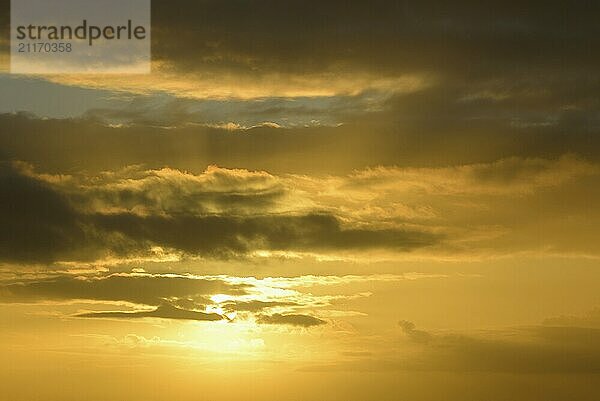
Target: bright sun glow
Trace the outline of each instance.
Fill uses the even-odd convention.
[[[232,300],[232,297],[228,295],[224,294],[214,294],[216,295],[212,295],[210,298],[213,302],[219,304],[227,301]]]

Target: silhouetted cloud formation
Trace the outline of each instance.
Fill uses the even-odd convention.
[[[184,203],[176,210],[150,210],[156,214],[142,215],[132,212],[91,211],[75,209],[74,205],[78,202],[84,205],[98,203],[93,194],[79,193],[73,187],[70,193],[62,193],[60,185],[51,186],[49,181],[45,181],[24,167],[4,162],[0,167],[0,200],[6,223],[0,229],[0,236],[4,240],[0,250],[0,256],[9,261],[22,262],[50,262],[60,260],[89,260],[111,254],[129,256],[142,254],[153,246],[166,247],[193,255],[215,257],[242,256],[256,250],[293,250],[302,251],[384,249],[406,251],[434,244],[439,241],[439,235],[415,229],[393,228],[343,228],[337,217],[325,212],[294,215],[277,214],[259,213],[237,216],[228,205],[247,203],[246,208],[255,208],[264,198],[261,192],[236,193],[174,199]],[[122,192],[115,192],[118,208],[142,208],[144,203],[135,201],[135,197],[148,197],[151,193],[137,192],[123,187]],[[154,189],[164,194],[151,201],[167,206],[164,190],[169,190],[169,183],[159,183]],[[208,202],[226,212],[217,215],[203,212],[202,205],[208,196]],[[252,185],[252,176],[245,185]]]
[[[94,312],[78,314],[77,317],[90,318],[123,318],[127,319],[144,318],[156,318],[181,320],[204,321],[216,321],[223,320],[224,317],[215,313],[206,313],[198,311],[186,310],[174,307],[170,305],[162,305],[154,310],[150,311],[124,312],[115,311],[111,312]]]
[[[235,314],[231,318],[227,313],[244,312],[244,318],[253,317],[258,324],[276,324],[309,327],[327,323],[313,316],[295,313],[277,313],[269,315],[262,313],[265,309],[278,307],[291,310],[295,307],[306,307],[312,302],[310,296],[303,301],[299,293],[283,294],[276,300],[261,300],[261,287],[257,285],[231,283],[240,281],[222,276],[200,278],[188,275],[136,273],[120,273],[106,275],[74,276],[65,274],[21,280],[0,281],[0,303],[41,303],[50,302],[67,303],[75,301],[96,304],[111,304],[127,302],[138,308],[127,311],[98,311],[78,313],[73,316],[87,318],[121,318],[125,319],[148,318],[157,318],[181,320],[213,321],[235,319]],[[226,295],[229,300],[218,303],[210,297],[217,295]],[[281,290],[276,285],[270,289]],[[239,301],[234,297],[244,297]],[[270,294],[268,287],[265,293]]]
[[[25,262],[48,262],[72,253],[78,253],[86,244],[86,231],[76,211],[70,206],[66,197],[56,191],[47,183],[27,175],[10,163],[0,161],[0,219],[2,223],[0,230],[0,258],[10,261]]]
[[[313,316],[301,314],[280,314],[276,314],[268,315],[259,315],[257,322],[265,324],[282,324],[296,326],[308,327],[321,325],[326,324],[326,321],[320,319]]]
[[[231,284],[215,279],[206,279],[177,275],[128,274],[111,274],[106,276],[78,277],[63,275],[35,280],[3,283],[0,287],[2,291],[1,301],[8,302],[32,302],[50,300],[68,300],[123,301],[132,303],[156,306],[162,305],[167,299],[194,298],[216,293],[235,294],[244,294],[245,285]]]

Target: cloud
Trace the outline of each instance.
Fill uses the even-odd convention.
[[[423,363],[422,368],[447,370],[497,372],[529,374],[572,373],[600,373],[600,330],[574,327],[556,327],[534,326],[527,328],[522,328],[504,331],[498,330],[478,335],[469,335],[456,333],[448,334],[434,334],[423,332],[429,338],[426,349],[421,356]],[[408,333],[415,331],[414,325],[409,328]]]
[[[255,249],[305,251],[311,252],[354,251],[373,249],[388,249],[394,251],[408,251],[435,244],[440,236],[417,230],[400,229],[343,228],[336,217],[326,214],[313,214],[297,216],[255,216],[242,218],[230,216],[181,216],[165,217],[155,216],[143,217],[128,213],[108,215],[96,215],[92,217],[94,224],[105,232],[122,235],[136,242],[138,248],[143,248],[144,244],[152,244],[181,250],[188,253],[217,257],[243,255]]]
[[[176,9],[186,9],[186,16],[161,3],[153,7],[153,75],[134,77],[52,77],[66,85],[107,88],[106,97],[120,98],[112,102],[92,102],[83,121],[27,123],[10,118],[0,126],[0,147],[11,158],[62,167],[113,169],[137,163],[181,169],[203,169],[210,164],[280,172],[340,173],[379,165],[421,167],[487,163],[506,158],[554,158],[565,153],[576,153],[586,158],[599,160],[598,56],[591,49],[596,48],[597,24],[590,16],[596,15],[598,6],[589,2],[570,6],[567,14],[562,7],[534,2],[521,5],[495,5],[493,14],[484,6],[472,2],[451,6],[435,0],[417,4],[349,1],[343,6],[312,1],[281,5],[271,0],[252,5],[237,1],[227,4],[178,0]],[[33,100],[11,101],[4,111],[41,111],[54,118],[65,113]],[[62,104],[67,97],[73,109],[82,110],[78,95],[63,96],[64,86],[43,91],[46,104]],[[33,93],[31,88],[11,84],[24,80],[12,77],[6,98],[20,99],[22,93]],[[8,32],[8,7],[4,8],[0,25]],[[228,127],[254,127],[237,136]],[[263,125],[267,121],[292,130],[274,129]],[[124,101],[123,90],[137,94]],[[105,124],[130,125],[106,130]],[[171,128],[167,136],[160,127]],[[34,132],[45,131],[43,138]]]
[[[77,314],[76,317],[91,318],[113,318],[122,319],[153,318],[200,321],[216,321],[223,320],[224,317],[215,313],[206,313],[198,311],[185,310],[169,305],[162,305],[152,311],[132,312],[94,312]]]
[[[21,160],[32,164],[43,171],[63,173],[84,170],[94,173],[108,170],[117,171],[132,165],[143,165],[148,169],[160,170],[165,167],[183,171],[202,172],[211,165],[269,172],[273,174],[290,173],[315,175],[342,174],[377,166],[412,167],[442,167],[489,163],[516,157],[522,159],[554,159],[570,152],[590,161],[600,161],[599,123],[594,121],[598,109],[550,111],[558,119],[555,125],[523,127],[515,126],[507,111],[492,109],[480,112],[472,105],[461,105],[455,112],[447,113],[448,103],[456,103],[449,95],[436,101],[439,94],[402,97],[389,105],[389,111],[374,113],[336,127],[319,126],[276,129],[265,127],[254,128],[241,135],[222,129],[197,126],[166,129],[143,126],[127,126],[112,128],[91,120],[43,120],[15,114],[0,114],[0,158],[6,160]],[[514,111],[523,119],[523,113],[516,105]],[[483,118],[480,114],[492,114],[494,118]]]
[[[0,283],[0,302],[5,303],[83,302],[98,304],[126,303],[145,308],[145,310],[119,311],[99,311],[80,313],[74,316],[89,318],[158,318],[182,320],[214,321],[225,319],[223,311],[232,312],[246,312],[257,316],[256,322],[262,324],[286,324],[308,327],[326,323],[312,316],[297,314],[275,314],[271,315],[257,314],[266,309],[277,307],[289,310],[299,306],[307,306],[319,299],[321,307],[328,305],[328,296],[314,297],[304,297],[301,293],[282,290],[276,286],[269,287],[241,283],[241,278],[230,278],[222,276],[208,277],[199,277],[188,275],[133,273],[119,273],[100,276],[76,276],[64,275],[18,281],[10,280]],[[217,294],[231,300],[215,304],[210,298]],[[262,299],[266,295],[270,300]]]
[[[570,153],[554,159],[512,157],[491,162],[444,167],[375,167],[343,175],[314,176],[295,174],[274,174],[266,172],[211,166],[198,174],[171,168],[147,169],[137,166],[99,173],[77,172],[67,175],[39,173],[25,163],[2,163],[0,178],[0,192],[7,223],[0,230],[5,241],[0,247],[0,260],[19,263],[87,262],[104,261],[111,263],[144,260],[164,261],[198,257],[219,259],[282,255],[356,258],[369,253],[397,259],[410,252],[435,257],[490,256],[523,252],[553,252],[559,254],[594,255],[593,238],[581,229],[600,216],[587,208],[584,200],[600,198],[596,184],[600,176],[599,164]],[[541,225],[548,225],[543,236],[530,234]],[[585,215],[583,226],[573,217]],[[566,239],[562,234],[569,230],[571,234]]]
[[[517,341],[458,336],[452,336],[440,339],[435,352],[439,352],[439,359],[434,359],[434,364],[449,370],[506,372],[511,373],[600,373],[600,331],[591,329],[566,328],[562,329],[546,328],[539,327],[532,330],[529,334],[533,337],[532,341],[521,340]]]
[[[164,247],[189,254],[210,257],[244,256],[255,250],[289,250],[324,252],[343,250],[390,249],[396,251],[409,251],[439,242],[439,235],[412,228],[378,228],[344,227],[336,216],[329,213],[289,213],[275,214],[276,210],[268,209],[272,198],[282,191],[273,177],[265,173],[253,173],[243,170],[210,169],[201,176],[188,175],[175,170],[163,169],[136,180],[131,178],[103,186],[78,187],[72,178],[37,175],[25,166],[3,163],[0,178],[0,192],[7,223],[0,230],[3,240],[0,257],[17,262],[43,262],[93,260],[113,255],[125,257],[147,254],[152,247]],[[255,211],[248,215],[237,214],[243,210]]]
[[[226,302],[221,305],[224,309],[233,312],[233,311],[240,312],[250,312],[254,313],[259,312],[265,309],[277,307],[281,307],[298,306],[299,304],[295,302],[275,301],[268,301],[252,300],[250,301],[244,301]]]
[[[256,322],[263,324],[276,324],[298,326],[305,327],[309,327],[321,325],[326,324],[327,322],[313,316],[300,314],[274,314],[270,315],[259,315]]]
[[[154,170],[144,170],[133,166],[122,170],[113,172],[105,172],[98,176],[89,177],[79,176],[80,182],[76,182],[76,188],[71,188],[74,181],[60,189],[67,191],[74,190],[74,198],[82,203],[80,206],[88,210],[109,213],[115,213],[121,211],[131,211],[141,215],[194,215],[213,214],[227,212],[231,214],[245,214],[258,211],[275,211],[284,194],[285,189],[281,181],[266,172],[241,169],[228,169],[210,166],[203,172],[197,175],[175,169],[165,168]]]
[[[596,176],[600,173],[600,169],[597,164],[591,163],[573,154],[566,154],[557,159],[523,158],[514,157],[500,160],[490,163],[481,163],[441,168],[406,168],[380,167],[357,172],[353,174],[347,184],[348,187],[362,188],[365,192],[372,189],[389,190],[396,188],[400,191],[414,190],[425,191],[433,195],[520,195],[533,192],[547,187],[559,187],[565,183],[585,176]]]
[[[84,224],[79,219],[76,211],[70,206],[66,197],[53,189],[48,183],[30,176],[23,170],[24,166],[0,161],[0,219],[2,223],[0,230],[0,258],[10,261],[21,262],[27,261],[40,262],[49,262],[60,256],[71,254],[77,254],[81,248],[86,246],[86,239],[89,235]]]
[[[406,279],[401,276],[366,276],[361,280],[360,276],[326,277],[323,283],[316,283],[314,276],[266,278],[227,276],[199,276],[187,274],[131,272],[127,273],[76,275],[61,273],[46,274],[32,273],[18,277],[11,277],[0,281],[0,303],[35,303],[46,305],[92,304],[95,310],[76,314],[80,317],[134,318],[152,317],[185,320],[211,320],[224,319],[262,324],[283,324],[309,327],[315,325],[326,324],[324,320],[298,312],[302,310],[320,310],[321,315],[336,318],[347,316],[368,316],[361,312],[329,310],[332,305],[370,296],[370,293],[327,293],[315,294],[291,287],[311,287],[317,285],[351,286],[356,283],[391,282]],[[124,304],[132,310],[97,310],[97,308]]]
[[[153,74],[135,77],[62,76],[50,78],[67,85],[109,89],[120,99],[114,102],[92,102],[85,117],[106,123],[150,125],[156,127],[183,127],[185,131],[166,136],[145,130],[143,141],[137,139],[141,132],[134,128],[110,132],[90,141],[85,132],[99,127],[74,127],[75,134],[68,134],[72,121],[59,130],[62,141],[77,144],[81,151],[65,152],[60,140],[40,153],[28,150],[55,163],[109,164],[94,151],[109,146],[113,163],[129,164],[147,162],[179,168],[198,168],[198,164],[278,170],[346,171],[382,164],[425,165],[448,165],[480,163],[511,157],[553,157],[570,151],[598,159],[598,56],[591,49],[596,48],[597,25],[593,18],[599,7],[589,2],[569,6],[568,13],[561,6],[532,2],[520,5],[495,5],[493,14],[484,6],[471,2],[450,6],[438,0],[415,4],[349,1],[343,6],[312,1],[281,5],[271,0],[252,5],[237,1],[231,3],[178,0],[176,9],[186,9],[186,16],[162,4],[153,6]],[[248,130],[253,139],[232,138],[214,127],[259,127],[264,121],[299,130],[290,132],[264,127]],[[49,104],[62,104],[65,98],[79,111],[83,102],[72,102],[78,95],[62,96],[64,85],[56,85],[59,89],[43,91]],[[65,114],[32,100],[11,102],[5,111],[52,109],[51,117]],[[18,100],[25,89],[11,85],[6,97]],[[1,10],[0,27],[8,33],[8,7]],[[7,148],[7,153],[21,146],[22,135]],[[138,94],[123,102],[123,90]],[[61,157],[51,151],[67,153]]]
[[[74,276],[66,276],[50,277],[42,279],[5,283],[0,286],[0,301],[7,302],[26,302],[55,301],[86,300],[112,302],[127,302],[131,303],[156,306],[163,305],[165,301],[170,300],[176,301],[182,298],[196,298],[203,300],[203,296],[217,293],[234,294],[243,294],[245,286],[240,284],[229,284],[219,279],[202,279],[191,276],[138,274],[126,274],[122,273],[96,277]]]
[[[406,335],[413,341],[417,343],[427,343],[434,337],[430,333],[421,330],[417,330],[415,324],[409,321],[403,320],[398,323],[402,329],[405,335]]]
[[[495,5],[493,14],[486,5],[466,1],[452,5],[436,0],[413,4],[377,1],[368,4],[358,1],[324,3],[315,1],[295,1],[284,4],[271,0],[258,3],[179,0],[176,8],[158,2],[152,9],[153,75],[123,79],[90,77],[55,77],[72,84],[97,86],[101,84],[147,92],[149,88],[175,92],[181,96],[242,97],[317,95],[354,92],[374,88],[392,91],[402,87],[400,77],[413,74],[427,74],[461,82],[482,82],[499,79],[509,82],[522,81],[536,88],[535,77],[554,78],[562,73],[583,90],[582,82],[592,76],[599,62],[598,56],[589,50],[596,44],[597,25],[593,18],[599,10],[594,2],[572,4],[567,13],[560,5],[537,2]],[[7,6],[0,21],[3,29],[8,27]]]
[[[354,95],[286,98],[274,97],[255,99],[203,99],[181,98],[165,95],[159,96],[139,95],[128,101],[123,100],[103,107],[90,108],[84,113],[75,116],[113,126],[142,126],[174,128],[193,127],[219,128],[228,132],[250,133],[257,128],[301,128],[323,126],[336,126],[352,117],[364,114],[370,110],[380,108],[383,95],[371,92]]]
[[[489,330],[472,333],[463,333],[455,331],[431,332],[417,329],[413,323],[401,320],[400,327],[409,340],[408,348],[396,348],[386,347],[375,354],[327,365],[306,366],[303,370],[313,371],[389,371],[474,373],[488,373],[518,375],[550,375],[563,374],[592,375],[600,372],[600,330],[596,329],[573,327],[553,327],[537,326]]]

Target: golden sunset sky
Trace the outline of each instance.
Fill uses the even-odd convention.
[[[9,73],[9,0],[0,1],[0,400],[15,401],[198,401],[597,401],[600,397],[600,35],[599,2],[478,1],[154,0],[152,6],[152,73],[147,75],[18,75]]]

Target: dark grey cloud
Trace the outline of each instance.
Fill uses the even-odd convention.
[[[182,320],[211,321],[225,320],[229,318],[217,313],[202,312],[207,304],[212,304],[210,296],[216,294],[226,294],[235,296],[246,295],[251,286],[228,283],[221,279],[201,279],[187,276],[121,273],[102,276],[72,276],[62,275],[36,279],[4,281],[0,283],[0,303],[69,302],[74,301],[106,303],[126,302],[155,308],[151,310],[115,311],[98,311],[82,313],[73,316],[85,318],[115,318],[122,319],[155,318]],[[251,301],[230,301],[221,305],[226,312],[248,312],[255,315],[257,323],[289,325],[309,327],[327,323],[313,316],[301,314],[265,314],[259,313],[271,307],[298,305],[294,302],[249,300]]]
[[[223,320],[224,317],[216,313],[207,313],[196,311],[182,309],[169,305],[162,305],[152,311],[124,312],[92,312],[75,315],[76,317],[91,318],[109,318],[126,319],[149,318],[155,318],[181,320],[204,321],[216,321]]]
[[[269,71],[302,73],[343,68],[375,71],[379,75],[390,75],[400,71],[437,70],[456,75],[474,78],[504,74],[522,75],[543,70],[574,70],[597,67],[599,58],[593,50],[598,45],[599,29],[595,17],[600,10],[597,2],[583,1],[568,3],[531,0],[520,2],[480,2],[469,0],[450,3],[439,0],[418,2],[377,0],[366,3],[358,0],[325,2],[296,0],[281,2],[274,0],[251,2],[236,0],[224,2],[216,0],[204,1],[178,0],[153,2],[152,17],[153,57],[158,60],[172,62],[178,70],[212,71],[216,70],[239,71],[249,75]],[[2,0],[0,27],[6,36],[9,20],[9,0]]]
[[[198,215],[184,209],[171,210],[171,215],[158,214],[143,216],[128,212],[124,213],[88,212],[75,209],[72,204],[77,197],[72,194],[68,197],[56,187],[13,164],[7,163],[0,165],[0,204],[5,223],[0,229],[0,236],[3,240],[0,250],[0,257],[7,261],[36,263],[72,260],[92,260],[110,255],[126,257],[146,254],[152,246],[168,247],[192,255],[212,257],[230,257],[243,256],[257,249],[310,251],[384,249],[407,251],[435,244],[442,240],[439,235],[411,229],[390,229],[344,228],[336,216],[325,213],[297,215],[276,214],[237,216],[231,207],[231,199],[226,199],[222,207],[229,212],[218,215]],[[236,196],[235,203],[254,202],[252,197]]]
[[[91,217],[95,226],[108,233],[121,234],[141,245],[147,243],[170,247],[194,254],[200,254],[214,256],[233,256],[237,254],[245,254],[255,249],[308,251],[386,249],[401,251],[407,251],[439,243],[441,238],[437,235],[411,229],[375,229],[343,228],[337,218],[328,214],[313,214],[297,216],[281,215],[239,217],[229,216],[173,216],[169,217],[153,216],[147,217],[126,213],[112,215],[100,214]]]
[[[11,158],[30,159],[13,155],[19,150],[60,163],[105,168],[109,161],[89,150],[112,153],[111,166],[145,162],[189,168],[215,163],[229,167],[241,166],[253,168],[326,171],[359,168],[366,165],[477,162],[518,155],[546,155],[564,151],[581,151],[583,155],[598,154],[598,101],[600,56],[596,52],[600,39],[596,16],[600,10],[597,2],[585,1],[569,4],[535,1],[492,3],[469,1],[452,2],[356,1],[294,1],[283,3],[273,0],[256,2],[179,0],[175,2],[157,1],[153,6],[153,58],[169,62],[176,71],[185,73],[234,74],[249,80],[268,74],[308,76],[313,73],[367,73],[382,79],[410,73],[432,76],[429,89],[398,96],[385,105],[389,113],[365,113],[371,93],[324,98],[268,98],[249,101],[172,99],[163,95],[137,98],[128,106],[90,110],[87,117],[152,125],[182,125],[186,123],[235,122],[249,127],[261,121],[294,122],[320,120],[324,123],[343,122],[348,125],[340,129],[307,129],[282,133],[263,128],[252,130],[252,138],[240,138],[199,126],[167,135],[161,130],[104,131],[101,137],[96,126],[47,123],[44,132],[59,129],[61,138],[80,152],[67,152],[45,133],[37,145],[18,135],[2,145]],[[5,10],[1,22],[7,25],[9,19]]]
[[[216,1],[197,2],[193,1],[157,2],[153,6],[153,55],[161,60],[175,61],[181,69],[224,68],[252,73],[252,68],[261,71],[267,70],[308,72],[325,70],[337,65],[390,74],[397,71],[442,69],[457,75],[490,76],[499,71],[519,73],[534,71],[539,67],[550,68],[575,67],[582,64],[597,65],[599,57],[590,51],[597,42],[599,29],[593,16],[600,10],[596,2],[585,1],[566,5],[556,2],[529,1],[491,4],[471,1],[449,3],[435,0],[416,3],[400,1],[338,1],[324,2],[295,0],[283,3],[273,0],[250,3],[241,1],[220,2]],[[199,57],[193,57],[187,46],[193,42]]]
[[[256,322],[263,324],[273,324],[288,325],[305,327],[309,327],[321,325],[328,323],[321,319],[317,318],[313,316],[301,314],[274,314],[270,315],[259,315]]]
[[[232,294],[243,294],[245,286],[228,284],[221,280],[200,279],[184,276],[141,275],[121,274],[114,274],[109,276],[87,277],[59,276],[36,280],[30,280],[13,283],[4,283],[0,285],[0,302],[30,302],[53,301],[86,300],[96,301],[127,302],[155,306],[163,305],[167,301],[175,303],[181,298],[185,299],[189,298],[202,301],[206,295],[219,293]]]
[[[595,17],[600,8],[597,2],[585,1],[568,4],[534,1],[504,3],[423,1],[418,3],[401,1],[294,1],[283,3],[273,0],[256,2],[179,0],[175,2],[157,1],[153,6],[153,58],[168,62],[176,72],[237,76],[252,81],[269,74],[306,76],[317,74],[365,73],[383,79],[409,73],[431,77],[429,89],[397,96],[382,106],[390,94],[365,93],[325,98],[268,98],[249,101],[170,99],[164,96],[137,97],[128,107],[102,108],[88,111],[87,117],[149,125],[182,125],[189,123],[235,122],[248,127],[262,121],[305,123],[314,119],[326,123],[343,122],[347,125],[340,129],[309,128],[283,132],[263,128],[252,130],[252,138],[240,138],[204,127],[195,127],[167,135],[161,130],[134,129],[103,132],[93,124],[45,124],[44,131],[60,130],[60,137],[80,152],[66,152],[46,132],[37,145],[20,136],[0,140],[8,156],[28,161],[38,157],[55,164],[108,168],[135,163],[201,168],[208,164],[293,171],[350,169],[379,164],[444,164],[487,161],[510,156],[544,156],[569,151],[598,157],[598,91],[600,87],[598,46],[600,35]],[[387,108],[387,113],[373,113],[366,99],[379,96],[376,109]],[[110,162],[95,153],[111,152]],[[0,23],[9,24],[6,10]]]
[[[187,127],[167,130],[141,126],[112,128],[86,120],[39,120],[20,115],[0,115],[0,157],[5,160],[22,160],[33,164],[44,172],[62,173],[67,172],[117,170],[133,164],[141,164],[151,168],[168,167],[201,173],[210,165],[268,171],[272,173],[305,173],[312,174],[345,173],[370,166],[385,165],[428,167],[490,162],[513,156],[555,158],[566,153],[575,153],[592,160],[600,160],[600,135],[596,110],[551,112],[556,121],[548,125],[516,125],[511,117],[504,117],[491,111],[479,113],[474,105],[458,103],[433,91],[419,94],[407,95],[390,101],[389,110],[337,127],[320,127],[281,129],[264,127],[251,129],[243,134],[207,127]],[[511,114],[517,117],[526,115],[516,107]],[[446,102],[451,102],[453,109],[447,110]]]
[[[457,85],[452,84],[430,88],[416,93],[394,96],[388,100],[383,111],[370,115],[369,119],[379,121],[370,127],[380,133],[383,142],[393,149],[402,148],[401,153],[406,157],[402,164],[415,166],[464,164],[485,162],[513,156],[526,157],[554,157],[566,153],[575,153],[590,159],[598,160],[600,153],[600,121],[598,117],[600,106],[595,96],[588,92],[569,99],[561,94],[552,94],[550,89],[540,89],[541,94],[532,99],[518,93],[509,93],[505,100],[481,99],[464,100],[472,89],[467,84]],[[356,125],[368,129],[363,117],[357,117]],[[387,158],[385,151],[379,155],[383,158]],[[390,165],[397,162],[388,159]],[[592,86],[599,87],[597,82]]]
[[[2,223],[0,230],[0,258],[4,260],[21,262],[22,261],[45,262],[51,261],[61,256],[78,253],[86,244],[86,238],[90,235],[65,197],[53,189],[45,182],[28,176],[21,171],[12,163],[0,162],[0,219]]]

